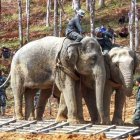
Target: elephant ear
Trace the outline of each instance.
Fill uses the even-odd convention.
[[[140,59],[140,52],[134,52],[134,74],[136,70],[136,69],[138,66]]]
[[[134,61],[134,72],[133,72],[134,74],[138,65],[138,59],[140,58],[138,53],[132,50],[130,50],[130,55],[133,57]]]
[[[67,48],[67,62],[70,64],[75,66],[78,58],[78,47],[82,46],[82,43],[80,42],[73,42],[75,43],[70,43]]]
[[[105,56],[104,54],[104,59],[106,71],[106,78],[109,79],[110,79],[111,75],[109,74],[111,73],[110,68],[110,57],[107,53]]]

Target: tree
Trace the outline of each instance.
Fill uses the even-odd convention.
[[[26,0],[26,11],[27,19],[27,23],[26,36],[26,41],[29,42],[29,35],[30,21],[30,0]]]
[[[50,12],[50,6],[51,2],[50,4],[51,0],[47,0],[47,8],[46,21],[46,26],[50,26],[50,20],[49,22]]]
[[[139,45],[139,26],[138,13],[137,4],[137,0],[135,0],[135,49],[137,52]]]
[[[80,0],[72,0],[72,7],[75,11],[76,10],[80,9],[81,5],[80,7]]]
[[[134,8],[135,8],[134,4],[134,0],[131,1],[131,6],[129,14],[129,30],[130,34],[129,32],[130,38],[130,47],[133,51],[134,49],[134,40],[133,42],[134,35],[133,31],[134,17]]]
[[[105,0],[99,0],[98,6],[99,4],[99,9],[104,7],[105,5]]]
[[[0,22],[1,20],[1,0],[0,1]]]
[[[60,14],[59,18],[60,16],[59,21],[59,37],[61,37],[62,27],[62,10],[60,8]]]
[[[19,16],[19,38],[20,46],[18,47],[22,47],[23,43],[23,37],[22,24],[22,0],[18,0],[18,4]]]
[[[56,0],[54,0],[54,36],[58,36],[58,1]]]
[[[86,8],[88,12],[90,9],[90,0],[86,0]]]
[[[95,32],[95,22],[94,24],[95,18],[95,0],[90,0],[90,22],[91,34],[92,38],[93,37]]]

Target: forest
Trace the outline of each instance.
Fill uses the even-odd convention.
[[[124,47],[128,47],[133,51],[138,53],[138,58],[140,49],[139,46],[140,41],[139,38],[139,34],[140,4],[140,0],[0,0],[0,70],[4,71],[4,75],[7,77],[10,71],[12,58],[19,49],[20,49],[25,45],[32,41],[33,41],[49,36],[66,37],[66,29],[69,22],[76,14],[79,9],[85,10],[85,14],[81,21],[81,25],[83,30],[83,37],[89,36],[90,37],[97,38],[96,29],[103,27],[107,30],[110,28],[113,30],[113,34],[112,43],[119,46]],[[104,134],[93,136],[95,135],[85,135],[71,134],[67,135],[63,134],[46,135],[42,134],[22,134],[11,132],[0,132],[0,140],[16,140],[20,139],[25,140],[42,140],[40,139],[54,140],[58,139],[63,140],[69,139],[76,140],[85,140],[83,139],[92,140],[99,140],[107,139]],[[136,101],[136,95],[137,87],[133,87],[133,93],[131,97],[126,97],[122,111],[122,120],[124,121],[123,126],[134,126],[132,123],[132,118],[134,113]],[[57,99],[50,97],[49,102],[46,107],[43,117],[45,119],[55,119],[57,115],[58,106]],[[10,87],[6,88],[7,102],[5,116],[1,118],[12,118],[14,113],[14,98]],[[83,110],[84,118],[88,123],[91,120],[89,111],[87,107],[85,101],[83,104]],[[113,118],[115,105],[115,94],[113,94],[111,98],[110,105],[110,116],[112,120]],[[123,38],[120,34],[125,26],[127,30],[127,36]],[[140,69],[138,64],[134,78],[139,76]],[[9,51],[7,58],[4,56],[4,52],[5,48]],[[128,136],[127,140],[131,140],[131,136]],[[25,100],[23,107],[25,108]]]

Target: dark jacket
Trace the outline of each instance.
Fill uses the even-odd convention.
[[[140,108],[140,87],[139,87],[137,92],[136,99],[136,103]]]
[[[73,31],[74,31],[80,34],[83,33],[83,30],[82,30],[80,17],[77,15],[75,17],[70,20],[67,26],[66,31],[66,35]]]
[[[110,33],[106,32],[102,33],[102,34],[101,38],[97,38],[97,39],[103,50],[111,50],[112,48],[112,43],[110,39],[112,39],[112,35]]]
[[[3,93],[5,94],[5,90],[7,87],[7,85],[6,85],[1,88],[0,89],[0,94],[4,94]],[[6,78],[2,76],[0,76],[0,85],[2,85],[6,80]]]

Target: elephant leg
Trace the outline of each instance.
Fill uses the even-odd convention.
[[[36,119],[38,120],[42,120],[44,111],[45,111],[45,107],[49,97],[51,96],[51,90],[43,89],[45,90],[41,90],[39,97],[39,99],[36,110]]]
[[[30,89],[26,89],[24,94],[25,98],[25,119],[28,120],[35,120],[34,109],[34,102],[35,92],[36,94],[37,90]]]
[[[16,74],[14,74],[15,77],[10,78],[12,79],[11,82],[12,83],[11,86],[14,97],[14,106],[15,118],[18,120],[23,120],[24,118],[22,110],[22,106],[23,96],[24,89],[23,88],[23,84],[21,78]],[[18,82],[18,86],[17,84]]]
[[[77,110],[76,98],[75,93],[76,95],[75,90],[75,82],[72,78],[65,74],[63,75],[65,75],[65,79],[63,80],[62,81],[63,77],[60,82],[60,76],[58,75],[55,80],[56,80],[56,84],[57,86],[64,96],[65,101],[68,111],[68,122],[75,123],[79,123],[80,121],[79,119],[78,121]]]
[[[61,94],[60,97],[59,108],[56,119],[56,122],[60,122],[68,120],[67,119],[67,108],[63,94]]]
[[[75,87],[76,98],[77,110],[78,118],[82,124],[83,123],[85,122],[84,119],[83,114],[83,110],[82,99],[83,93],[84,92],[83,89],[84,84],[83,86],[82,82],[78,82],[80,81],[76,82],[76,89]]]
[[[88,88],[87,88],[85,92],[84,90],[83,96],[87,106],[91,119],[91,122],[94,123],[98,123],[99,114],[98,113],[96,105],[96,98],[94,92],[94,90],[92,90]]]
[[[115,124],[122,125],[124,123],[122,119],[123,108],[125,101],[126,97],[122,90],[116,90],[115,99],[115,107],[112,123]]]
[[[108,82],[106,82],[104,92],[103,102],[104,106],[104,110],[105,120],[105,124],[111,124],[110,115],[110,111],[111,97],[113,90],[111,86],[110,86]]]

